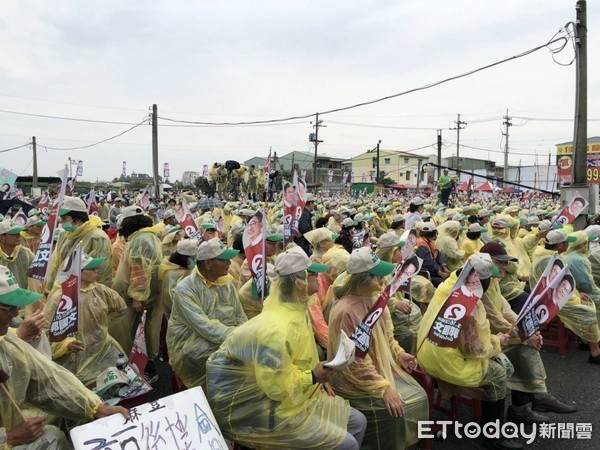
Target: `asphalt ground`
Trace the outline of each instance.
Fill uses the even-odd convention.
[[[556,347],[543,347],[542,352],[542,358],[546,367],[548,391],[562,401],[573,405],[578,409],[577,413],[562,415],[549,413],[550,424],[556,424],[555,430],[559,427],[558,423],[564,423],[563,427],[567,429],[572,426],[574,438],[568,439],[558,438],[558,430],[554,434],[554,439],[538,438],[525,448],[548,450],[600,450],[600,365],[590,364],[587,360],[589,352],[578,349],[577,344],[571,343],[566,354],[565,358],[561,358]],[[169,365],[157,359],[156,366],[159,376],[159,381],[153,385],[153,390],[149,394],[149,401],[172,394],[172,372]],[[481,448],[481,438],[458,438],[451,433],[444,439],[435,439],[433,443],[433,449],[448,450],[461,450],[475,448]],[[466,405],[458,404],[458,420],[464,424],[474,421],[472,409]],[[592,424],[591,439],[577,439],[575,431],[576,424],[586,424]],[[433,419],[444,420],[448,418],[436,412]],[[510,400],[510,393],[507,397],[507,407]],[[531,432],[531,428],[527,427],[527,433]],[[410,449],[419,449],[417,445]]]

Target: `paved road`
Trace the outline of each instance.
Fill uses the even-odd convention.
[[[572,423],[592,423],[592,440],[562,439],[539,439],[526,448],[546,450],[600,450],[600,366],[587,363],[588,352],[578,350],[577,344],[571,344],[565,358],[560,358],[557,348],[547,347],[541,351],[548,377],[547,384],[550,392],[563,401],[573,403],[578,409],[577,413],[566,415],[551,415],[551,420],[555,422]],[[433,448],[437,450],[462,450],[481,447],[479,439],[459,439],[454,436],[450,436],[445,440],[435,440]],[[162,397],[171,394],[171,368],[166,364],[158,362],[157,367],[160,378],[159,382],[155,384],[151,399]],[[459,419],[464,423],[472,421],[473,415],[470,408],[459,404]],[[444,416],[437,416],[443,420]]]

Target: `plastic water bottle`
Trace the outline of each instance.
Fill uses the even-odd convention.
[[[127,367],[127,361],[124,355],[125,354],[120,353],[116,361],[116,368],[122,371]]]

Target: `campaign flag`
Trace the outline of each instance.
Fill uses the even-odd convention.
[[[265,192],[268,192],[269,188],[269,181],[271,169],[271,148],[270,148],[268,156],[264,166],[263,169],[264,174]]]
[[[257,211],[250,219],[244,231],[243,236],[244,253],[253,277],[253,296],[262,299],[266,298],[268,294],[269,284],[266,268],[265,241],[267,228],[264,207],[261,211]]]
[[[176,207],[176,217],[181,228],[185,234],[189,238],[196,237],[198,233],[198,229],[191,213],[188,205],[186,200],[182,197],[180,203]]]
[[[122,166],[122,176],[125,177],[126,175],[126,161],[123,161]]]
[[[483,290],[480,285],[477,289],[470,288],[467,284],[467,278],[473,271],[477,275],[471,263],[467,262],[463,268],[449,295],[443,304],[427,335],[427,339],[434,344],[440,347],[449,347],[456,348],[458,345],[458,339],[466,318],[470,315],[479,300],[483,294]]]
[[[28,219],[27,215],[23,212],[22,208],[20,208],[16,214],[11,218],[14,223],[23,228]]]
[[[379,319],[384,313],[391,296],[395,294],[399,287],[410,280],[410,278],[419,272],[423,261],[415,255],[414,255],[402,263],[397,265],[393,273],[391,281],[380,294],[374,304],[352,334],[351,339],[356,343],[356,357],[364,358],[368,352],[370,345],[372,330]],[[380,259],[372,252],[372,257],[374,261]]]
[[[575,280],[567,267],[563,267],[560,271],[549,283],[542,293],[534,298],[533,305],[521,318],[516,324],[518,333],[522,341],[527,340],[539,330],[540,326],[548,324],[559,312],[572,296],[576,288]]]
[[[349,175],[347,171],[345,171],[344,173],[343,171],[342,182],[344,184],[346,184],[348,180],[348,177]]]
[[[22,189],[15,189],[14,193],[14,197],[22,201],[24,201],[26,202],[24,193],[23,193]]]
[[[376,173],[375,171],[371,171],[370,174],[371,183],[375,183],[376,181]]]
[[[49,342],[60,342],[70,335],[77,333],[78,329],[78,320],[79,312],[78,303],[80,288],[80,280],[82,265],[82,245],[78,244],[74,251],[67,260],[57,279],[61,284],[62,295],[53,318],[50,324],[49,333]]]
[[[331,168],[328,172],[328,182],[331,183],[333,182],[334,171]]]
[[[202,176],[207,179],[209,174],[209,168],[207,164],[203,165],[203,169]]]
[[[537,299],[560,272],[564,268],[564,264],[558,256],[558,252],[554,252],[547,264],[538,281],[520,310],[520,312],[514,322],[518,324],[524,317],[535,305]]]
[[[169,163],[164,163],[163,166],[163,178],[168,179],[170,175],[170,172]]]
[[[145,188],[135,204],[140,207],[145,211],[146,211],[150,204],[150,192],[146,189]]]
[[[53,246],[53,238],[58,222],[59,207],[62,203],[66,188],[68,167],[65,167],[59,174],[62,180],[57,201],[54,204],[47,222],[42,231],[40,243],[34,259],[29,268],[27,275],[34,279],[42,281],[46,279],[49,266],[49,261]]]
[[[88,195],[87,202],[87,211],[88,215],[98,216],[99,214],[99,209],[96,200],[96,195],[94,189],[91,189]]]
[[[44,191],[39,201],[38,206],[38,210],[40,211],[41,215],[44,220],[47,219],[48,215],[48,211],[50,202],[49,196],[47,191]]]
[[[7,192],[5,193],[11,192],[13,188],[16,181],[18,177],[18,175],[5,168],[0,168],[0,188],[2,188],[2,192]],[[7,188],[3,185],[8,185],[8,188]]]
[[[146,311],[145,310],[140,319],[135,335],[129,359],[129,364],[134,371],[141,377],[143,377],[146,366],[149,360],[147,352],[145,332]]]
[[[77,177],[77,173],[74,177],[68,180],[66,190],[66,195],[69,196],[73,196],[75,191],[76,181]]]
[[[305,206],[307,197],[307,192],[305,179],[298,177],[296,173],[294,175],[293,184],[295,193],[293,205],[292,227],[291,232],[294,237],[299,237],[303,235],[299,230],[299,221]]]
[[[294,220],[295,214],[296,190],[293,182],[283,180],[282,184],[283,186],[282,194],[283,202],[283,226],[284,246],[292,240],[292,224]]]
[[[353,169],[351,172],[350,179],[350,183],[353,184],[355,183],[355,172]]]
[[[560,212],[557,216],[552,223],[552,225],[556,225],[560,224],[565,225],[573,223],[574,221],[588,205],[586,199],[580,196],[575,196],[570,200]]]
[[[76,173],[77,176],[83,176],[83,162],[82,160],[78,160],[77,164]]]

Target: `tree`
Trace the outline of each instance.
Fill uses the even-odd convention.
[[[395,180],[394,180],[387,176],[387,172],[383,171],[380,171],[379,177],[378,181],[377,179],[378,184],[382,184],[385,186],[391,185],[396,183]]]
[[[195,187],[203,193],[207,194],[209,191],[209,183],[207,179],[203,177],[197,177],[194,182]]]

